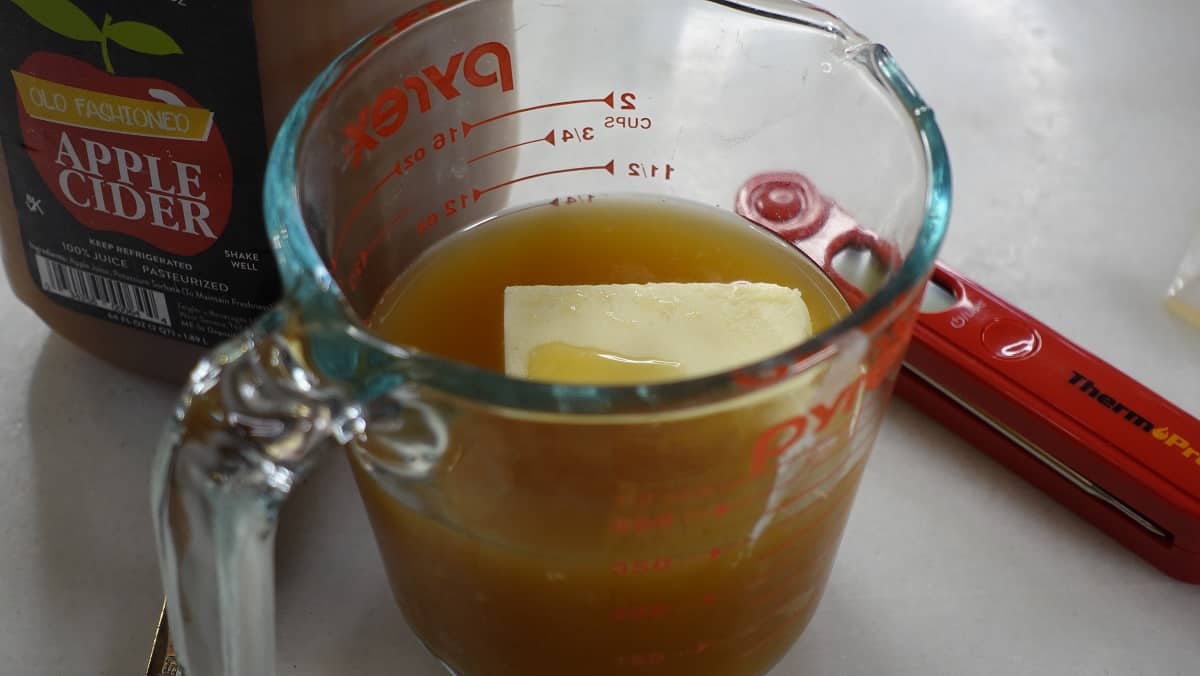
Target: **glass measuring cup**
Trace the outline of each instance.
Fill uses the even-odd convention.
[[[764,674],[793,643],[816,607],[947,223],[949,166],[934,118],[886,51],[816,7],[794,1],[595,0],[467,0],[431,3],[378,30],[340,58],[304,94],[280,131],[266,179],[267,215],[286,292],[284,301],[249,332],[219,349],[197,367],[155,463],[153,495],[160,558],[176,649],[189,674],[274,674],[273,536],[281,502],[329,448],[346,448],[376,534],[397,601],[420,638],[449,669],[464,676],[644,673],[735,676]],[[879,290],[861,296],[846,319],[804,343],[746,368],[683,382],[633,387],[556,386],[517,380],[380,340],[363,324],[388,284],[434,244],[499,212],[532,204],[568,204],[594,194],[631,193],[675,197],[732,211],[745,181],[770,170],[798,170],[888,252]],[[762,196],[761,215],[790,213],[786,191]]]

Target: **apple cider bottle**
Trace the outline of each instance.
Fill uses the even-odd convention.
[[[243,329],[277,299],[281,290],[262,219],[260,198],[269,137],[307,82],[358,35],[415,5],[418,1],[233,0],[0,0],[0,219],[0,247],[7,276],[16,295],[59,334],[97,356],[144,375],[178,382],[205,349]]]

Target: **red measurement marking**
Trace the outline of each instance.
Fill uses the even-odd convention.
[[[435,99],[431,91],[436,91],[441,100],[449,102],[462,96],[462,89],[468,86],[482,89],[498,84],[505,93],[514,89],[511,54],[506,46],[498,42],[489,42],[478,45],[469,52],[459,52],[450,56],[444,67],[435,63],[402,80],[403,88],[397,83],[392,83],[380,91],[374,100],[359,110],[357,118],[349,120],[342,132],[346,142],[342,151],[350,169],[357,169],[363,160],[379,147],[384,141],[400,131],[409,119],[414,96],[417,114],[424,115],[433,109]],[[496,60],[495,70],[480,72],[481,63],[489,55]]]
[[[408,210],[404,209],[395,217],[381,228],[366,248],[360,251],[355,259],[355,264],[349,276],[349,287],[352,292],[356,290],[369,265],[370,258],[374,251],[393,227],[407,214]]]
[[[635,178],[657,179],[661,177],[667,181],[671,181],[676,169],[671,163],[661,167],[661,165],[640,163],[635,162],[628,165],[628,176]]]
[[[747,501],[768,495],[773,486],[767,482],[774,477],[765,473],[748,473],[735,480],[721,484],[703,485],[669,490],[657,493],[653,492],[628,492],[617,495],[614,499],[614,505],[619,508],[647,507],[656,504],[670,505],[674,504],[682,506],[692,502],[710,502],[718,496],[730,496],[747,487],[758,484],[766,484],[758,490],[733,497],[728,500],[728,506],[739,505]],[[703,505],[690,512],[694,515],[700,510],[709,510],[708,505]],[[637,489],[625,489],[631,491]]]
[[[551,130],[547,135],[541,138],[515,144],[489,152],[468,160],[468,165],[483,159],[511,150],[536,143],[546,142],[553,146],[556,145],[556,137],[555,130]]]
[[[473,194],[473,200],[477,202],[481,197],[493,191],[521,182],[553,175],[578,172],[603,170],[608,172],[612,176],[614,173],[615,161],[611,161],[605,165],[579,167],[543,172],[515,179],[484,189],[474,189]]]
[[[431,213],[416,224],[418,234],[423,234],[437,225],[439,218],[437,213]]]
[[[408,209],[402,209],[395,217],[386,224],[380,228],[378,232],[364,251],[364,254],[369,257],[393,228],[408,214]]]
[[[403,170],[398,161],[391,171],[372,187],[370,191],[360,200],[351,213],[349,218],[340,229],[336,243],[331,267],[335,273],[338,261],[350,228],[360,215],[368,203],[374,199],[387,183],[393,178],[402,174]]]
[[[468,136],[472,130],[481,126],[509,117],[527,112],[557,107],[596,103],[603,103],[614,109],[615,92],[610,92],[606,97],[598,98],[571,100],[551,103],[519,109],[498,115],[473,123],[463,121],[462,126],[464,136]]]
[[[572,205],[580,203],[592,203],[595,199],[595,195],[574,195],[564,198],[556,198],[550,202],[550,206],[557,207],[564,205]]]
[[[619,561],[612,566],[611,571],[619,576],[665,571],[671,568],[673,560],[671,557],[660,557],[656,559],[647,560]]]
[[[619,517],[614,519],[611,526],[612,531],[617,534],[626,534],[635,533],[641,535],[668,530],[676,525],[676,515],[668,513],[663,514],[632,517]]]
[[[670,609],[669,605],[662,603],[651,605],[616,608],[613,613],[613,619],[618,622],[631,621],[656,620],[664,618],[669,613]]]
[[[613,516],[610,530],[619,534],[693,526],[721,519],[737,508],[749,502],[765,499],[772,491],[772,486],[765,486],[760,490],[735,496],[727,502],[700,505],[694,508],[675,507],[672,511],[653,511],[658,513]],[[661,494],[621,495],[615,499],[615,507],[621,510],[643,509],[650,510],[657,504],[663,505],[659,509],[671,509],[674,503],[684,502],[685,493],[673,492]],[[702,494],[693,491],[689,497],[695,497]],[[714,493],[716,489],[709,487],[703,490]]]
[[[729,553],[734,551],[748,543],[744,540],[726,542],[717,546],[713,546],[698,552],[679,556],[677,562],[681,566],[706,564],[716,560]]]

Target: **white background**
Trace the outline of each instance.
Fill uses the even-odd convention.
[[[1200,228],[1200,3],[1182,0],[829,0],[827,4],[864,32],[887,44],[939,114],[954,160],[957,204],[943,259],[1133,375],[1195,415],[1200,413],[1200,333],[1167,316],[1159,302],[1187,242]],[[1190,674],[1200,673],[1200,589],[1170,580],[900,401],[885,424],[824,601],[811,627],[775,674],[843,675]],[[2,287],[0,298],[0,674],[132,676],[143,672],[161,596],[151,537],[147,487],[150,452],[175,393],[94,362],[49,332]],[[390,598],[369,530],[343,464],[333,463],[288,506],[280,539],[280,673],[440,675],[405,628]]]

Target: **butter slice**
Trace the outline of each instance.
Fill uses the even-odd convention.
[[[518,286],[506,288],[504,302],[504,342],[506,371],[509,376],[568,384],[641,384],[708,375],[753,363],[797,345],[813,334],[810,314],[800,291],[772,284],[739,282],[735,283],[668,283],[566,286]]]

